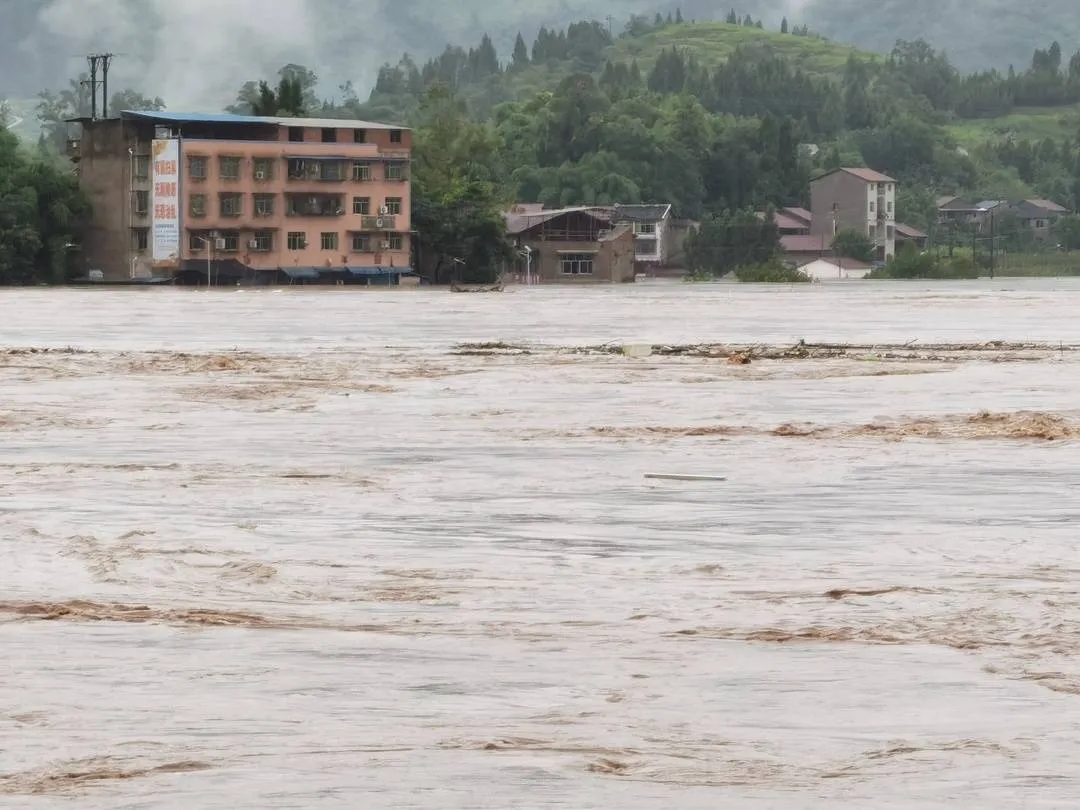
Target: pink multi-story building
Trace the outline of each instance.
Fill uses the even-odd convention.
[[[329,281],[393,284],[410,271],[410,187],[411,131],[399,127],[362,121],[122,111],[117,118],[82,121],[82,138],[71,145],[71,154],[94,209],[93,224],[84,242],[87,275],[106,281],[169,279],[188,284]]]

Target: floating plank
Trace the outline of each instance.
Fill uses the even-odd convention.
[[[646,479],[698,482],[709,482],[726,481],[727,477],[700,475],[672,474],[644,474]]]

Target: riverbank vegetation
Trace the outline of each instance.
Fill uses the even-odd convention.
[[[70,168],[45,151],[32,149],[23,145],[9,132],[0,129],[0,285],[47,283],[64,283],[71,279],[71,257],[78,244],[89,214],[89,204],[79,188]]]

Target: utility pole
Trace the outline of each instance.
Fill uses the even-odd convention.
[[[108,118],[107,109],[109,96],[108,93],[108,74],[113,54],[107,53],[100,56],[102,67],[102,118]]]
[[[990,260],[990,278],[993,280],[994,276],[996,257],[996,245],[995,222],[995,212],[992,208],[991,212],[990,225],[990,237],[991,241]]]
[[[102,87],[102,117],[107,117],[108,95],[108,72],[114,54],[110,53],[87,54],[87,59],[90,69],[90,79],[83,84],[89,85],[91,96],[91,120],[97,120],[98,116],[97,108],[98,92],[98,87]],[[101,67],[101,80],[98,79],[98,72]]]
[[[90,77],[89,81],[91,96],[91,120],[97,120],[97,93],[98,79],[97,81],[99,59],[99,55],[89,55],[87,58],[90,68]]]

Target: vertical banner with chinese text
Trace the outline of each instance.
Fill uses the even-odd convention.
[[[180,253],[179,190],[179,140],[175,139],[153,140],[152,149],[153,160],[152,183],[152,256],[155,264],[174,264],[178,262]]]

